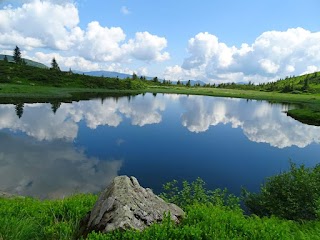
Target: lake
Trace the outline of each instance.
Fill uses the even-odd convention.
[[[320,127],[305,125],[287,116],[285,111],[294,106],[274,104],[263,101],[197,96],[158,94],[136,95],[138,96],[97,99],[68,103],[0,104],[0,191],[43,198],[58,198],[81,192],[99,192],[117,175],[136,176],[142,186],[151,188],[157,193],[161,192],[162,184],[174,179],[193,181],[199,176],[207,183],[207,188],[227,188],[231,193],[239,194],[242,185],[251,191],[258,191],[260,186],[266,178],[289,169],[289,160],[299,164],[313,166],[320,162]]]

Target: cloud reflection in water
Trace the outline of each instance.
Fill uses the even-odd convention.
[[[188,128],[189,131],[197,133],[207,131],[210,126],[215,126],[219,124],[230,124],[234,128],[240,127],[249,140],[257,142],[267,143],[274,147],[281,148],[296,146],[303,148],[312,143],[320,143],[320,127],[303,124],[287,116],[284,112],[288,110],[288,106],[282,105],[273,105],[264,101],[259,102],[255,101],[246,102],[245,100],[225,98],[216,98],[193,96],[187,97],[180,97],[180,103],[186,111],[182,115],[182,125]]]
[[[0,189],[4,191],[16,194],[28,196],[35,196],[41,198],[60,198],[78,192],[97,192],[102,190],[118,173],[122,165],[122,161],[118,160],[102,161],[95,158],[89,158],[81,151],[76,150],[72,144],[64,141],[40,142],[33,141],[27,138],[9,135],[5,133],[0,133]]]

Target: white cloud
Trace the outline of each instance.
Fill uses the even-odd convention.
[[[267,73],[273,73],[273,74],[278,72],[280,66],[271,61],[272,60],[266,59],[260,59],[258,62],[263,70]]]
[[[120,10],[122,14],[127,15],[131,13],[128,8],[129,7],[123,6],[122,6]]]
[[[67,1],[31,0],[23,3],[20,7],[15,8],[8,6],[0,10],[0,45],[3,50],[13,49],[16,44],[21,48],[29,51],[35,48],[39,48],[46,49],[46,54],[48,54],[48,49],[58,51],[60,55],[69,58],[68,66],[74,61],[74,66],[87,64],[81,60],[92,61],[96,63],[109,62],[116,63],[129,62],[133,60],[148,61],[163,61],[169,59],[169,54],[163,50],[167,47],[167,41],[164,37],[160,37],[147,32],[137,32],[134,38],[126,39],[126,35],[122,28],[102,26],[99,22],[95,21],[88,23],[86,29],[80,29],[79,24],[80,20],[77,5],[72,1]]]
[[[171,57],[170,56],[168,52],[163,52],[162,54],[163,49],[167,47],[167,40],[163,37],[159,37],[155,35],[153,35],[148,32],[137,32],[134,39],[129,39],[128,43],[123,45],[122,47],[123,51],[136,59],[148,61],[162,61],[167,60]]]
[[[302,28],[293,28],[286,31],[273,31],[265,32],[258,37],[253,44],[243,43],[240,48],[233,46],[229,47],[215,36],[206,32],[198,34],[189,40],[187,49],[190,56],[185,59],[180,69],[176,66],[167,68],[164,75],[175,77],[175,72],[186,78],[194,78],[218,82],[225,82],[249,80],[255,82],[259,82],[275,80],[290,75],[298,75],[309,72],[316,71],[320,68],[320,32],[311,32]]]
[[[21,45],[25,47],[47,47],[55,49],[66,50],[70,48],[79,37],[81,35],[81,31],[78,26],[79,20],[78,11],[74,4],[71,3],[57,4],[47,1],[35,0],[31,2],[25,3],[20,7],[16,8],[7,8],[0,10],[0,30],[4,36],[0,38],[0,44],[7,44],[10,46],[17,45]],[[25,42],[20,40],[26,38]]]
[[[80,54],[86,58],[91,60],[106,61],[115,61],[120,60],[123,56],[119,43],[125,40],[126,36],[121,28],[117,27],[118,28],[113,28],[103,27],[97,22],[90,22],[88,26],[84,35],[84,37],[79,46]]]

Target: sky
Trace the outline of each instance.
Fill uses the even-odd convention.
[[[320,8],[320,0],[262,0],[258,1],[252,0],[235,1],[227,0],[174,0],[151,1],[146,0],[32,0],[0,0],[0,53],[11,55],[16,44],[21,49],[23,57],[38,61],[49,66],[54,56],[62,70],[94,71],[99,70],[114,71],[169,79],[174,81],[193,79],[212,83],[231,82],[252,82],[256,83],[272,81],[288,76],[304,74],[320,70],[320,16],[317,12]]]

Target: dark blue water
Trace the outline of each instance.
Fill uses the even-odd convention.
[[[305,125],[288,117],[284,113],[290,106],[273,104],[263,101],[249,101],[237,99],[176,95],[157,95],[148,94],[132,97],[99,99],[69,103],[62,103],[54,114],[51,104],[42,103],[34,104],[24,104],[22,114],[16,105],[0,105],[0,190],[13,193],[48,198],[61,197],[80,192],[98,192],[103,188],[117,175],[131,175],[136,176],[142,186],[151,188],[158,194],[163,184],[174,179],[193,181],[199,176],[206,182],[208,188],[227,188],[237,195],[243,186],[252,191],[258,191],[260,184],[268,177],[288,169],[290,160],[297,163],[312,166],[320,162],[320,127]]]

